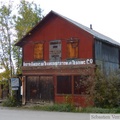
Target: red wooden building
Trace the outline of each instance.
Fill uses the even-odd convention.
[[[27,102],[39,102],[46,101],[53,102],[57,103],[70,102],[83,106],[85,106],[87,101],[86,86],[82,84],[82,81],[88,81],[90,77],[94,74],[95,66],[97,65],[106,70],[109,68],[105,66],[107,63],[110,69],[119,69],[119,48],[120,44],[113,40],[93,30],[59,14],[53,11],[52,11],[41,20],[37,25],[22,38],[16,45],[22,47],[23,51],[23,59],[22,74],[23,78],[22,80],[23,88],[23,92],[22,101],[24,105]],[[109,58],[114,58],[114,55],[116,55],[115,59],[113,60],[115,64],[113,66],[113,62],[109,60],[107,62],[102,59],[101,56],[108,55],[108,54],[104,52],[103,53],[99,52],[105,47],[109,52],[114,50],[116,54],[109,53]],[[109,49],[109,45],[110,47],[112,49]],[[106,63],[104,66],[105,61]]]

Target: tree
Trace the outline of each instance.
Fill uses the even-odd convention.
[[[16,43],[19,40],[29,31],[42,19],[42,11],[39,5],[36,4],[32,2],[31,3],[24,0],[21,0],[19,5],[18,8],[18,15],[15,20],[15,29],[17,32],[17,36]],[[16,60],[17,72],[18,73],[20,73],[22,60],[21,61],[22,55],[22,50],[18,47],[14,47],[14,56]]]
[[[13,51],[12,53],[13,45],[13,36],[12,32],[14,25],[13,26],[14,22],[13,20],[14,16],[12,13],[12,4],[7,5],[1,4],[0,11],[0,65],[5,69],[6,73],[9,73],[5,75],[7,75],[6,78],[10,78],[12,76],[13,72],[13,70],[14,66],[12,57]]]
[[[39,5],[36,4],[32,2],[31,3],[24,1],[26,0],[21,0],[19,4],[15,6],[14,7],[11,1],[7,4],[3,3],[1,3],[0,8],[0,66],[5,70],[3,74],[5,75],[0,74],[1,78],[4,78],[1,76],[3,76],[8,79],[14,75],[17,68],[17,73],[20,73],[20,69],[22,61],[21,59],[22,57],[22,50],[18,47],[14,46],[17,41],[19,40],[39,22],[42,18],[42,11]],[[16,11],[14,11],[14,8],[16,8]]]

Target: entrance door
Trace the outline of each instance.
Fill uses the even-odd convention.
[[[27,101],[35,102],[40,101],[53,101],[54,99],[54,89],[53,80],[53,76],[28,76],[27,78],[27,82],[26,86],[27,90],[27,95],[26,93],[27,97]]]
[[[46,101],[53,101],[54,99],[54,91],[53,80],[53,76],[40,76],[40,90],[41,100]]]
[[[26,83],[27,89],[27,101],[32,101],[30,102],[37,101],[39,100],[39,95],[40,97],[39,92],[39,76],[28,76],[27,79],[27,85]]]

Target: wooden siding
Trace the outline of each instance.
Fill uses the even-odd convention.
[[[119,67],[119,48],[113,46],[102,42],[100,41],[96,41],[95,44],[95,61],[96,63],[104,72],[109,73],[110,71],[117,70]]]
[[[79,39],[79,54],[79,58],[93,58],[93,45],[94,41],[93,36],[86,32],[69,22],[61,18],[57,17],[54,18],[52,18],[45,23],[43,27],[36,29],[38,30],[33,32],[35,33],[33,35],[32,33],[27,41],[28,42],[24,45],[23,54],[24,52],[24,57],[23,61],[26,62],[34,61],[34,43],[42,41],[44,41],[44,59],[45,61],[49,61],[49,42],[55,40],[61,40],[62,42],[62,60],[66,60],[67,56],[67,40],[73,37],[75,37]],[[30,52],[30,56],[29,54]]]

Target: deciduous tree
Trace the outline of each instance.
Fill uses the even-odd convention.
[[[0,6],[0,64],[7,74],[6,78],[8,78],[8,79],[14,75],[17,70],[18,75],[20,72],[22,62],[21,57],[22,59],[22,50],[18,47],[14,46],[16,42],[17,42],[29,31],[42,19],[42,11],[39,5],[36,4],[32,2],[28,2],[24,0],[21,0],[19,4],[15,6],[12,5],[14,4],[10,1],[8,4],[3,4],[3,2]],[[0,74],[1,76],[3,75],[1,74]],[[16,12],[15,10],[16,7]]]
[[[23,36],[35,26],[42,18],[42,11],[39,5],[38,5],[33,2],[31,2],[31,3],[24,0],[21,0],[20,4],[18,6],[18,15],[15,20],[15,29],[17,32],[17,37],[16,41],[20,40]],[[20,73],[21,67],[21,63],[22,63],[21,59],[22,55],[22,51],[19,47],[15,47],[14,50],[16,62],[17,70],[18,73]]]
[[[12,4],[7,5],[1,4],[0,9],[0,64],[2,67],[2,69],[3,67],[8,74],[9,72],[8,76],[5,76],[8,78],[12,76],[14,70],[14,66],[12,56],[13,52],[12,51],[14,42],[13,40],[14,36],[13,32],[14,26],[14,20],[13,22],[14,15],[12,13]]]

